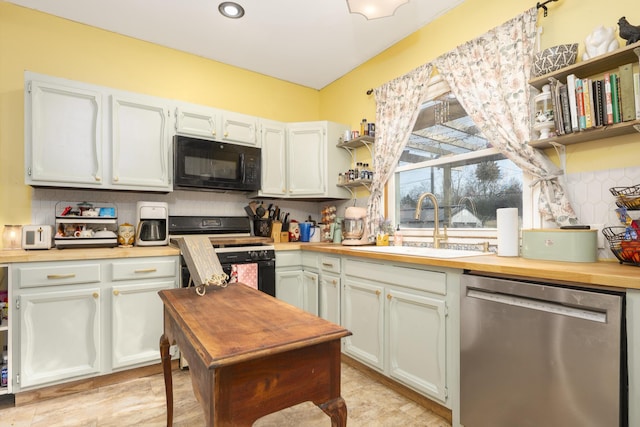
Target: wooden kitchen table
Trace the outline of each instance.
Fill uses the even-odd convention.
[[[160,348],[164,373],[167,404],[167,425],[171,427],[173,420],[173,399],[170,345],[176,344],[188,362],[195,394],[204,410],[207,426],[249,426],[260,417],[306,401],[311,401],[331,417],[332,426],[346,426],[347,414],[346,404],[340,394],[341,368],[341,338],[350,335],[349,331],[340,326],[305,312],[245,285],[236,283],[224,288],[209,286],[204,296],[198,296],[193,288],[162,290],[159,294],[164,304],[164,333],[160,339]]]

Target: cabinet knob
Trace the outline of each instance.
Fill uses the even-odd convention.
[[[96,299],[99,297],[99,294],[96,292],[93,293],[93,298]]]
[[[119,177],[117,176],[116,175],[113,179],[114,182],[118,182],[119,181]]]
[[[316,281],[316,277],[314,275],[313,277],[312,275],[311,280],[315,282]]]
[[[387,299],[390,300],[392,299],[392,295],[391,294],[387,294]]]
[[[337,280],[335,279],[333,279],[332,282],[335,288],[336,285],[337,287]]]
[[[229,134],[227,133],[229,132],[224,132],[224,137],[227,138]]]
[[[378,296],[382,293],[381,292],[380,290],[376,290],[375,292],[377,297]]]
[[[216,135],[216,131],[215,130],[211,130],[213,131],[211,132],[214,137]]]
[[[94,178],[96,182],[100,182],[101,181],[101,177],[96,175]]]
[[[118,296],[120,292],[118,291],[120,290],[114,290],[113,293],[114,296]]]

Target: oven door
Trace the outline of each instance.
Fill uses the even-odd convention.
[[[275,297],[275,260],[264,260],[256,262],[258,271],[257,284],[258,290]],[[181,283],[182,287],[187,287],[192,285],[189,270],[184,261],[181,270]],[[224,272],[231,278],[234,264],[237,265],[242,263],[223,263],[222,266]]]
[[[187,137],[178,135],[174,139],[174,188],[193,189],[254,191],[260,189],[260,176],[261,150],[257,148]]]

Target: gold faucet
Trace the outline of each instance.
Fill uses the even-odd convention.
[[[429,192],[425,192],[420,195],[418,199],[415,214],[415,219],[420,221],[421,211],[421,206],[424,198],[429,198],[434,206],[434,219],[433,244],[436,249],[440,248],[440,242],[447,239],[447,229],[446,225],[443,226],[444,232],[443,236],[439,233],[439,208],[437,200],[434,194]]]

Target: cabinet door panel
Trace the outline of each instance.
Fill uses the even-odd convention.
[[[100,288],[85,288],[77,290],[24,295],[20,297],[20,384],[22,388],[85,375],[99,373],[101,368],[100,333]]]
[[[30,164],[27,157],[27,171],[31,168],[31,175],[27,177],[27,183],[50,183],[85,184],[93,186],[100,186],[102,178],[102,99],[99,92],[66,87],[52,83],[43,83],[31,81],[31,111],[27,112],[31,121],[31,136],[27,142],[27,156],[32,158]]]
[[[178,107],[176,110],[176,129],[177,133],[186,135],[203,137],[204,138],[212,139],[216,137],[217,125],[217,114],[215,110],[201,109],[194,107],[184,108]]]
[[[169,189],[168,131],[168,109],[163,105],[155,105],[149,102],[112,96],[112,136],[113,140],[112,155],[113,159],[112,176],[112,184],[116,186],[155,187],[159,189]]]
[[[318,274],[313,272],[308,271],[304,271],[303,274],[304,300],[303,309],[311,314],[318,315]]]
[[[112,368],[120,368],[144,362],[159,360],[160,356],[158,348],[158,341],[163,332],[163,305],[157,291],[174,288],[175,284],[173,280],[153,283],[113,286],[112,291]]]
[[[304,309],[304,299],[303,272],[300,270],[296,270],[292,271],[284,271],[276,272],[276,298],[281,300],[301,309]]]
[[[446,349],[445,304],[444,300],[404,292],[396,290],[387,290],[387,296],[389,307],[389,372],[391,376],[405,383],[442,401],[446,399],[445,389],[446,383]]]
[[[288,145],[289,149],[288,157],[289,187],[289,196],[323,195],[325,192],[325,175],[326,171],[325,158],[324,154],[326,145],[324,128],[320,127],[310,127],[299,129],[290,129]]]
[[[280,196],[286,195],[287,186],[286,175],[286,140],[285,125],[280,123],[263,121],[262,126],[262,174],[261,195]]]
[[[344,345],[345,352],[370,365],[380,370],[384,369],[384,317],[383,288],[370,283],[346,278],[344,289],[343,325],[354,334],[345,338]]]
[[[225,112],[222,121],[222,128],[223,134],[221,139],[224,141],[229,141],[239,143],[245,145],[260,147],[257,130],[257,125],[258,119],[255,117],[237,113],[229,112]]]
[[[319,291],[319,316],[336,324],[340,324],[340,277],[336,275],[332,275],[323,273],[320,280]]]

